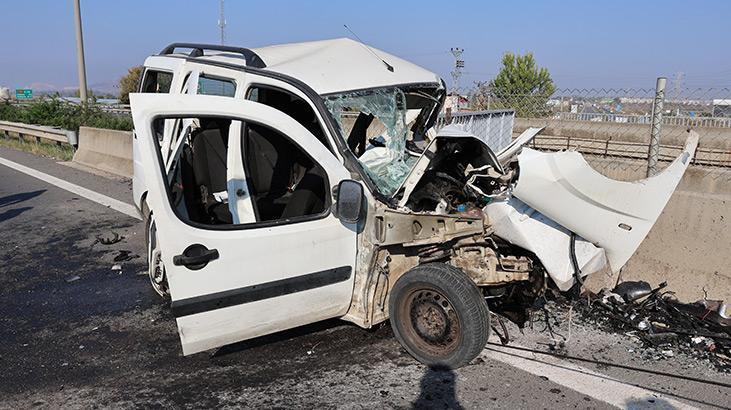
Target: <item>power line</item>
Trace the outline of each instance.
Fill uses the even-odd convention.
[[[459,80],[463,73],[463,69],[465,65],[461,57],[465,49],[457,47],[454,47],[449,49],[455,59],[455,67],[451,73],[453,84],[453,89],[456,93],[459,87]]]

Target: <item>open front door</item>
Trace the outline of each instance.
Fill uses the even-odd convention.
[[[215,96],[186,95],[130,94],[132,113],[149,191],[148,201],[156,222],[159,243],[169,282],[172,310],[176,318],[184,355],[285,329],[345,314],[352,298],[356,252],[356,227],[342,222],[331,213],[332,188],[350,175],[340,162],[306,129],[287,115],[273,108],[255,102]],[[189,119],[193,127],[171,165],[163,163],[159,144],[152,131],[157,123],[171,118]]]

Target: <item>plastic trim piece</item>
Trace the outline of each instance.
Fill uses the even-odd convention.
[[[171,304],[171,309],[175,318],[258,301],[326,286],[346,281],[351,277],[352,267],[348,266],[344,266],[335,268],[285,279],[248,286],[179,300],[174,300]]]

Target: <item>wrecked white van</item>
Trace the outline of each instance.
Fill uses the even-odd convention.
[[[366,328],[390,319],[396,338],[422,364],[458,367],[470,362],[483,348],[490,332],[488,302],[534,299],[550,286],[566,292],[580,278],[608,265],[615,271],[623,266],[652,227],[693,157],[698,138],[690,138],[683,154],[660,175],[634,183],[613,181],[592,170],[577,152],[544,153],[522,147],[541,130],[530,129],[497,154],[476,137],[453,125],[432,131],[445,97],[445,84],[437,75],[399,58],[348,39],[339,39],[250,49],[192,44],[173,44],[146,60],[140,93],[130,95],[134,124],[134,200],[147,222],[150,279],[156,291],[170,298],[185,355],[329,318],[341,318]]]

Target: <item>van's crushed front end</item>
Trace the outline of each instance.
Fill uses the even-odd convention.
[[[566,292],[589,274],[608,268],[615,272],[623,267],[653,226],[678,184],[693,157],[697,144],[697,135],[691,132],[683,152],[665,171],[654,177],[632,182],[614,181],[593,170],[578,152],[541,152],[525,147],[542,129],[530,128],[496,154],[484,141],[457,125],[448,125],[436,132],[428,131],[434,123],[443,93],[441,88],[411,87],[386,88],[326,96],[326,104],[340,127],[341,134],[383,200],[373,208],[372,229],[365,231],[366,242],[374,245],[369,267],[377,267],[392,280],[409,268],[430,261],[448,262],[464,271],[489,296],[499,297],[514,294],[514,285],[518,284],[525,299],[542,294],[548,286]],[[371,306],[369,315],[374,322],[386,317],[385,306]],[[373,294],[388,293],[388,284],[378,285],[377,277],[371,284]]]

